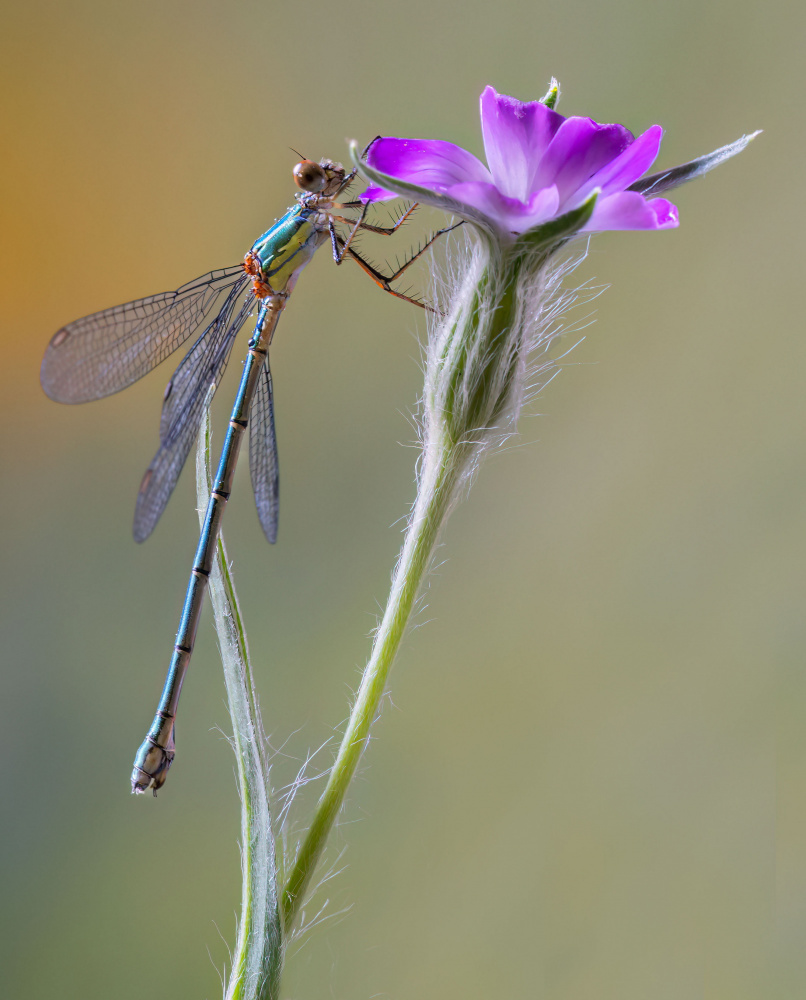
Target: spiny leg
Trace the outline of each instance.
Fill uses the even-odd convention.
[[[353,182],[358,173],[358,169],[354,167],[344,178],[335,196],[338,197],[338,195],[347,190]]]
[[[352,220],[346,219],[340,216],[329,214],[328,224],[336,263],[340,264],[350,249],[351,244],[359,229],[364,228],[369,228],[363,222],[369,207],[369,203],[365,203],[362,207],[358,220]],[[346,240],[340,240],[338,245],[334,238],[336,236],[333,220],[339,221],[351,227],[350,232]]]
[[[348,245],[349,241],[338,236],[332,222],[329,226],[334,259],[338,266],[347,257],[353,259],[371,278],[381,289],[395,296],[432,312],[437,312],[434,308],[414,298],[392,288],[391,283],[398,279],[439,237],[462,225],[461,221],[451,226],[446,227],[434,233],[422,247],[407,260],[391,275],[385,275]]]
[[[329,212],[329,225],[331,233],[331,239],[334,249],[334,258],[337,264],[341,263],[348,252],[355,237],[359,230],[367,231],[382,235],[392,235],[411,215],[417,207],[417,203],[413,204],[395,223],[392,227],[379,227],[363,222],[371,204],[357,202],[355,206],[360,206],[361,210],[357,220],[347,218]],[[349,226],[351,230],[347,238],[338,249],[333,239],[334,234],[333,221],[337,221]],[[351,205],[340,205],[345,208],[354,207]]]
[[[407,211],[402,214],[391,227],[381,227],[365,223],[364,219],[371,203],[356,202],[352,203],[334,204],[334,207],[343,209],[356,208],[362,208],[360,217],[357,221],[330,213],[330,217],[334,220],[360,229],[382,235],[389,236],[395,233],[411,216],[418,207],[418,203],[412,204]]]

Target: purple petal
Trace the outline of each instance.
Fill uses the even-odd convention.
[[[557,184],[562,205],[587,181],[633,143],[633,135],[624,127],[617,124],[599,124],[589,118],[572,117],[565,120],[556,133],[540,162],[534,182],[535,188]]]
[[[582,201],[597,187],[601,189],[601,198],[624,190],[649,170],[657,157],[664,130],[658,125],[653,125],[633,141],[624,151],[595,173],[577,192],[574,199]]]
[[[383,137],[377,140],[370,146],[367,156],[367,163],[378,171],[407,182],[438,192],[443,192],[452,185],[468,182],[488,182],[492,179],[489,171],[474,155],[450,142],[435,140],[419,140]]]
[[[446,193],[457,202],[468,206],[487,217],[495,227],[505,233],[520,233],[551,218],[556,214],[559,204],[559,194],[554,186],[537,191],[526,204],[518,199],[508,197],[500,192],[494,184],[473,182],[452,186]]]
[[[359,195],[359,199],[363,202],[372,202],[390,200],[399,196],[395,193],[378,186],[371,186]]]
[[[493,87],[487,86],[480,97],[481,121],[486,158],[496,186],[503,195],[526,202],[537,186],[534,182],[536,171],[542,156],[565,118],[539,102],[521,102],[512,97],[498,94]]]
[[[591,218],[583,230],[588,231],[619,230],[650,230],[674,228],[678,226],[678,215],[676,206],[664,198],[646,199],[636,192],[621,192],[600,199],[597,203]]]

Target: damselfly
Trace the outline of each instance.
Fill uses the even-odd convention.
[[[195,332],[201,330],[165,389],[160,426],[160,447],[143,478],[136,501],[133,537],[141,542],[151,534],[170,497],[197,433],[210,392],[221,380],[236,336],[255,310],[257,315],[193,564],[173,654],[156,716],[135,758],[131,782],[135,793],[162,787],[175,754],[174,726],[181,688],[188,669],[223,512],[229,497],[241,441],[249,423],[251,476],[260,523],[269,542],[277,540],[279,485],[272,385],[268,354],[275,327],[302,270],[329,237],[336,264],[352,259],[385,291],[420,306],[424,304],[390,286],[447,228],[436,233],[391,274],[384,275],[352,247],[359,230],[391,236],[410,215],[414,205],[387,228],[366,223],[367,206],[358,201],[338,202],[357,174],[325,158],[318,163],[302,159],[292,171],[300,191],[293,206],[251,247],[242,264],[214,271],[173,291],[111,308],[66,325],[54,335],[45,353],[40,378],[46,394],[58,402],[75,403],[98,399],[127,387],[165,359]],[[339,213],[357,209],[359,217],[351,219]],[[349,227],[345,236],[339,233],[336,223]]]

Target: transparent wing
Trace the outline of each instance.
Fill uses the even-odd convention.
[[[245,286],[248,281],[241,265],[214,271],[184,285],[175,291],[155,295],[99,312],[66,325],[54,335],[46,351],[41,368],[41,384],[48,397],[60,402],[77,403],[98,399],[123,389],[147,373],[179,347],[197,328],[221,292],[236,283]]]
[[[279,508],[279,474],[273,400],[272,379],[267,355],[259,379],[250,414],[250,436],[249,443],[251,476],[259,520],[268,541],[275,544],[277,536]]]
[[[183,370],[188,373],[176,398],[182,400],[181,408],[172,401],[172,391],[164,403],[160,446],[142,480],[136,503],[133,532],[136,542],[142,542],[152,533],[168,502],[198,432],[210,386],[218,387],[226,367],[235,338],[255,306],[250,295],[230,323],[234,302],[241,289],[233,289],[222,311],[197,342],[180,365],[171,385]],[[191,355],[196,358],[195,363],[187,363]],[[166,409],[171,413],[170,419],[166,419]]]
[[[250,295],[242,305],[234,323],[232,318],[242,291],[240,283],[232,287],[224,300],[218,313],[202,332],[178,366],[165,388],[160,424],[160,441],[164,443],[171,439],[176,424],[197,392],[206,390],[215,378],[215,367],[219,360],[219,351],[222,340],[236,335],[243,325],[254,306],[255,299]]]

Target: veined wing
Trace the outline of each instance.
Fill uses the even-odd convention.
[[[185,367],[185,362],[198,351],[196,363],[187,365],[187,371],[193,371],[193,378],[183,383],[181,408],[167,405],[171,402],[170,395],[165,404],[173,416],[166,421],[165,435],[161,434],[161,444],[142,480],[136,503],[133,532],[136,542],[142,542],[152,533],[169,500],[198,432],[210,386],[218,387],[226,367],[235,338],[254,307],[251,294],[244,303],[231,323],[224,322],[216,326],[225,309],[208,328],[204,337],[200,338],[183,361],[176,373]],[[239,289],[229,293],[228,303],[240,293]]]
[[[68,324],[55,334],[46,350],[41,369],[41,384],[48,397],[60,402],[77,403],[98,399],[123,389],[147,373],[174,351],[194,332],[221,292],[235,283],[248,281],[241,265],[214,271],[182,286],[178,290],[159,294],[101,311]]]
[[[279,506],[279,475],[273,401],[272,379],[267,355],[259,379],[250,414],[250,436],[249,443],[251,476],[259,520],[268,541],[274,543],[277,537]]]
[[[160,442],[165,443],[170,441],[177,423],[190,401],[200,389],[206,390],[215,379],[221,342],[229,338],[234,339],[254,307],[255,300],[251,294],[242,304],[234,322],[230,325],[243,288],[239,282],[229,290],[218,313],[202,332],[180,363],[166,386],[160,422]]]

